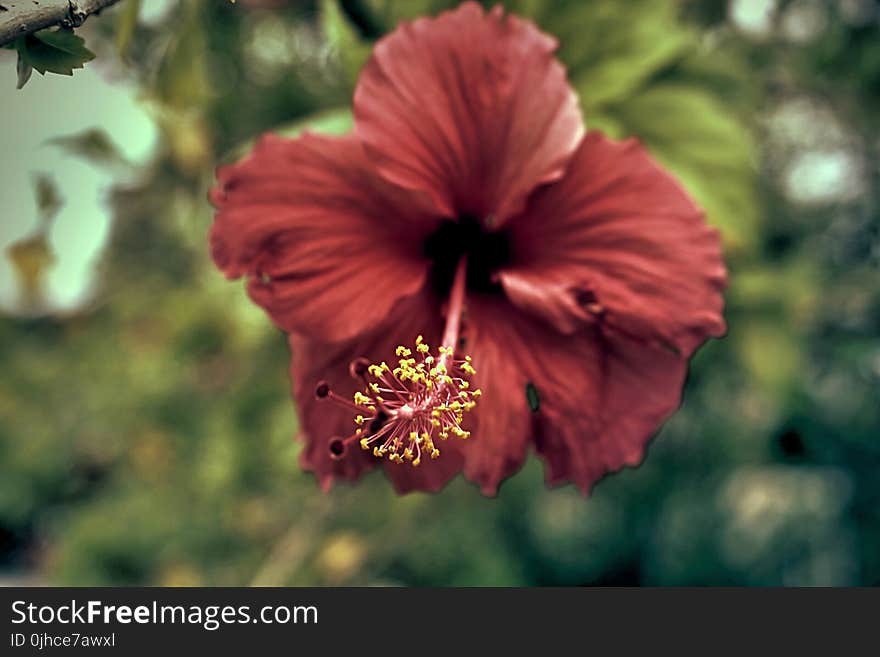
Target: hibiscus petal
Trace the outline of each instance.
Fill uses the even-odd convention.
[[[542,401],[535,425],[535,449],[545,459],[548,484],[572,481],[586,494],[599,479],[626,466],[636,466],[643,460],[647,443],[662,424],[679,406],[688,362],[673,353],[621,335],[609,337],[598,331],[587,330],[544,351],[545,371],[536,382]]]
[[[558,41],[540,31],[533,23],[505,13],[499,5],[487,14],[475,2],[466,2],[454,11],[401,24],[393,33],[378,42],[359,79],[354,98],[355,128],[381,172],[389,180],[404,187],[426,191],[446,216],[471,215],[499,226],[523,206],[526,196],[538,185],[560,178],[584,131],[576,95],[567,82],[563,66],[554,57]]]
[[[638,141],[614,142],[595,132],[587,135],[571,162],[563,179],[536,192],[524,213],[509,224],[515,263],[499,276],[509,298],[520,307],[547,320],[562,333],[571,333],[596,322],[606,329],[659,344],[687,356],[708,337],[724,334],[722,291],[727,281],[718,232],[704,223],[702,214],[678,183],[649,157]]]
[[[465,460],[464,471],[467,478],[479,484],[484,494],[494,495],[500,482],[517,471],[524,462],[531,431],[530,411],[524,391],[532,373],[540,369],[539,354],[525,347],[532,338],[530,332],[522,333],[533,321],[516,311],[505,300],[484,295],[471,295],[468,300],[466,324],[466,344],[463,351],[472,356],[477,373],[474,378],[474,384],[482,393],[475,409],[471,414],[469,430],[472,434],[464,448]],[[511,358],[511,349],[515,350],[518,358]]]
[[[306,442],[300,457],[303,468],[314,473],[325,491],[337,480],[353,480],[377,465],[384,464],[386,473],[399,494],[417,490],[435,492],[462,470],[462,458],[458,446],[451,441],[440,445],[441,455],[436,460],[426,459],[417,467],[380,460],[354,442],[341,459],[332,459],[329,447],[331,438],[351,435],[356,427],[353,420],[355,413],[326,400],[316,400],[314,392],[318,381],[326,381],[335,392],[350,400],[356,390],[364,389],[349,375],[349,363],[358,358],[366,358],[372,362],[392,361],[397,345],[413,345],[415,337],[421,333],[429,344],[439,344],[442,327],[438,304],[431,294],[424,291],[400,301],[378,327],[355,340],[332,344],[294,335],[289,338],[292,355],[291,368],[294,396],[299,411],[301,430],[300,438]]]
[[[354,481],[377,464],[376,459],[370,453],[359,449],[348,449],[343,458],[337,460],[331,457],[330,442],[333,438],[344,438],[352,433],[354,428],[353,413],[326,401],[316,399],[315,394],[316,385],[321,381],[327,381],[334,390],[348,398],[354,394],[355,383],[348,374],[348,364],[359,355],[361,350],[358,344],[347,343],[328,345],[292,333],[288,338],[291,352],[290,374],[293,385],[293,394],[299,413],[300,434],[296,437],[305,443],[300,455],[300,463],[304,470],[314,473],[321,488],[327,492],[337,480]]]
[[[477,296],[468,301],[468,345],[477,373],[474,381],[484,393],[473,414],[475,425],[465,450],[465,475],[481,485],[484,493],[492,494],[502,479],[515,472],[525,460],[529,438],[534,438],[536,450],[545,459],[549,484],[571,480],[586,493],[599,478],[626,465],[637,465],[643,457],[646,443],[665,418],[678,407],[687,362],[679,356],[625,336],[607,336],[594,328],[586,328],[565,338],[545,322],[522,311],[503,300]]]
[[[218,186],[211,192],[217,211],[210,238],[213,261],[230,278],[248,276],[248,290],[253,300],[264,308],[280,328],[332,341],[347,339],[367,329],[383,319],[398,299],[414,293],[422,286],[429,265],[422,252],[422,241],[436,224],[427,198],[396,188],[374,175],[359,142],[352,136],[340,138],[307,134],[292,140],[270,135],[262,137],[251,155],[240,163],[218,169]]]
[[[565,382],[564,386],[547,385],[540,415],[536,424],[535,447],[546,462],[548,484],[572,481],[585,493],[602,477],[625,466],[636,466],[644,459],[646,445],[662,424],[678,407],[687,370],[687,361],[672,353],[624,336],[608,337],[597,331],[588,331],[573,339],[569,349],[549,356],[554,364],[556,380]]]

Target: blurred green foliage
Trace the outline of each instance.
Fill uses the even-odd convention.
[[[678,175],[723,233],[733,281],[728,296],[729,336],[702,349],[694,361],[682,409],[662,430],[642,467],[609,477],[585,500],[569,487],[547,490],[535,458],[491,500],[459,478],[439,495],[395,496],[380,473],[323,495],[297,464],[296,419],[289,397],[286,342],[237,285],[225,281],[208,260],[205,235],[213,215],[205,199],[216,162],[230,159],[262,131],[347,130],[351,89],[373,40],[403,19],[452,5],[428,0],[172,2],[160,18],[141,22],[136,0],[126,0],[82,29],[98,65],[136,83],[162,132],[160,151],[112,194],[114,229],[101,264],[101,286],[92,303],[69,315],[28,311],[0,318],[0,561],[11,572],[58,584],[395,584],[428,585],[631,584],[880,584],[880,309],[877,122],[880,116],[880,12],[873,2],[774,2],[766,34],[737,25],[735,2],[580,1],[520,0],[503,3],[560,38],[562,58],[581,97],[587,124],[618,137],[636,135]],[[827,115],[842,138],[832,146],[856,163],[835,184],[796,164],[815,151],[829,161]],[[89,135],[59,135],[57,146],[118,163],[107,140]],[[806,6],[823,20],[810,39],[803,39]],[[868,6],[860,15],[844,5]]]

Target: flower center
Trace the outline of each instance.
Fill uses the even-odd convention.
[[[396,348],[397,368],[384,363],[372,364],[365,359],[357,359],[350,364],[350,374],[362,383],[363,388],[350,400],[334,392],[326,382],[319,382],[314,392],[318,399],[328,399],[354,412],[355,431],[346,438],[332,438],[328,447],[332,458],[342,458],[351,444],[357,441],[363,450],[371,450],[375,457],[386,457],[394,463],[408,462],[417,467],[425,456],[436,458],[441,454],[435,440],[446,440],[451,436],[466,440],[471,434],[462,428],[465,413],[473,409],[481,393],[479,389],[472,389],[470,379],[475,373],[469,355],[460,360],[455,357],[464,299],[468,260],[463,256],[456,266],[442,344],[435,355],[421,335],[416,338],[414,350],[402,345]]]
[[[444,221],[440,226],[424,243],[424,253],[433,263],[431,275],[435,292],[441,296],[451,289],[459,261],[463,258],[468,259],[467,287],[470,291],[489,293],[501,293],[501,287],[496,278],[496,272],[510,262],[511,252],[508,235],[503,231],[491,232],[486,230],[478,219],[470,215],[463,215],[456,221]]]

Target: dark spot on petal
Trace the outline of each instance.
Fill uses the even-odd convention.
[[[532,382],[528,382],[525,387],[525,394],[529,407],[532,412],[538,412],[540,405],[540,399],[537,388]]]
[[[328,445],[331,458],[335,460],[341,459],[344,455],[346,451],[345,443],[341,439],[337,438],[332,438]]]
[[[575,298],[577,303],[582,306],[598,303],[598,299],[596,295],[592,290],[586,289],[577,289],[575,292]]]
[[[594,315],[603,315],[605,311],[604,306],[600,303],[598,298],[593,290],[582,288],[580,288],[573,291],[575,301],[578,305]]]
[[[663,349],[668,352],[678,357],[682,357],[682,352],[679,347],[670,341],[665,339],[659,337],[657,343]]]
[[[350,375],[354,378],[361,378],[366,375],[370,364],[369,360],[361,357],[350,362],[349,369]]]

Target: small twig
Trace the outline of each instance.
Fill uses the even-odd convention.
[[[87,17],[119,1],[117,0],[0,0],[0,46],[4,46],[17,38],[51,26],[77,27],[83,23]]]

